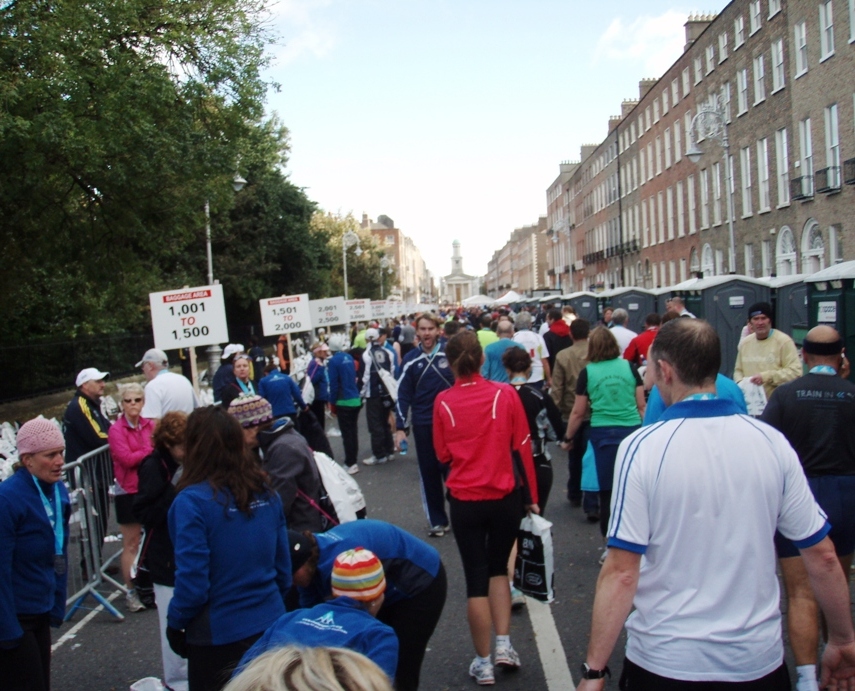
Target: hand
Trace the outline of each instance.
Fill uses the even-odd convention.
[[[174,653],[183,658],[187,658],[187,649],[186,632],[167,625],[166,633],[167,639],[170,646]]]
[[[600,691],[605,688],[605,678],[601,679],[595,680],[581,680],[579,684],[576,688],[579,691]]]
[[[749,381],[754,384],[759,385],[763,385],[763,380],[762,375],[757,374],[750,377]]]
[[[395,450],[400,451],[400,444],[407,439],[407,433],[403,430],[397,430],[395,434]]]
[[[822,673],[820,683],[820,688],[826,688],[838,690],[846,689],[850,690],[855,689],[855,642],[851,642],[845,645],[839,645],[829,642],[826,647],[822,657]]]
[[[572,439],[570,440],[565,442],[563,440],[559,442],[559,445],[563,450],[568,451],[573,447],[573,441]]]
[[[536,504],[526,505],[526,510],[531,513],[538,514],[540,514],[540,510],[538,505]]]
[[[50,626],[53,628],[60,628],[64,622],[63,618],[57,617],[51,617],[50,622]]]

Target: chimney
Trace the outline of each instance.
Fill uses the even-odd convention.
[[[638,105],[638,100],[625,99],[621,105],[621,117],[624,118]]]
[[[644,97],[652,88],[656,84],[658,80],[650,78],[646,78],[639,81],[639,101],[643,100]]]
[[[584,144],[581,146],[580,155],[581,161],[586,160],[597,148],[600,144]]]
[[[618,126],[622,120],[622,116],[610,116],[608,123],[608,133],[611,134]]]
[[[691,14],[684,26],[685,30],[686,42],[684,48],[684,53],[690,48],[700,35],[715,19],[717,15],[714,12],[709,14]]]
[[[361,228],[367,228],[369,224],[369,221],[367,213],[363,212],[361,224],[360,223]]]

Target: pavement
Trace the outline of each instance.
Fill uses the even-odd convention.
[[[555,478],[544,517],[553,522],[555,566],[555,601],[548,605],[530,600],[528,605],[512,614],[511,641],[521,656],[522,668],[514,673],[497,670],[496,688],[515,690],[573,691],[586,653],[593,601],[602,544],[598,525],[588,523],[581,509],[571,507],[565,496],[567,477],[566,454],[556,447],[552,449]],[[448,573],[448,599],[423,661],[421,689],[443,691],[477,688],[467,672],[474,653],[466,619],[465,587],[459,554],[452,533],[440,538],[429,538],[421,500],[415,450],[411,441],[409,454],[386,464],[369,467],[363,466],[355,477],[366,496],[369,517],[394,523],[438,548]],[[125,616],[124,621],[117,621],[104,612],[78,612],[73,620],[54,633],[54,652],[52,662],[52,687],[54,691],[125,690],[138,678],[162,676],[157,611],[128,612],[118,591],[105,588],[104,595],[116,594],[116,605]],[[360,459],[371,456],[364,414],[360,416]],[[611,668],[619,675],[624,644],[623,634],[611,659]],[[337,460],[344,457],[340,437],[329,437]],[[617,689],[617,679],[612,679],[605,688]]]

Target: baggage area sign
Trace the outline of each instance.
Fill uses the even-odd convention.
[[[211,286],[205,286],[152,293],[149,294],[154,342],[156,347],[162,350],[168,350],[218,344],[229,341],[222,286],[216,284]]]
[[[308,294],[299,294],[297,295],[283,296],[263,299],[259,301],[262,320],[262,329],[265,336],[269,336],[311,331],[312,323]]]

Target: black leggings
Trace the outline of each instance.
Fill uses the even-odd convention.
[[[326,409],[327,401],[317,399],[317,397],[309,407],[315,416],[322,430],[326,429],[325,428]]]
[[[657,675],[644,669],[625,657],[624,664],[619,684],[619,688],[626,691],[688,691],[695,689],[706,691],[789,691],[791,687],[791,680],[785,663],[771,673],[759,679],[745,682],[731,682],[681,681]]]
[[[220,691],[228,682],[233,672],[243,656],[261,636],[263,631],[249,637],[232,643],[220,645],[187,645],[188,675],[189,691]]]
[[[462,501],[451,497],[450,502],[452,530],[460,553],[465,576],[468,597],[488,597],[490,577],[507,576],[507,563],[513,546],[516,541],[523,512],[521,492],[513,491],[500,500]]]
[[[384,605],[377,616],[378,620],[393,628],[398,638],[399,646],[398,660],[395,678],[395,691],[413,691],[419,688],[420,672],[427,646],[443,610],[447,592],[447,579],[444,566],[441,562],[439,570],[433,581],[426,589],[415,595],[388,606]]]
[[[553,471],[551,463],[543,453],[534,457],[534,462],[536,479],[538,496],[538,505],[542,516],[545,512],[546,506],[553,482]]]
[[[50,615],[46,613],[41,615],[18,615],[18,621],[24,632],[21,644],[12,650],[0,649],[0,687],[6,691],[50,691],[50,660],[51,650]]]

